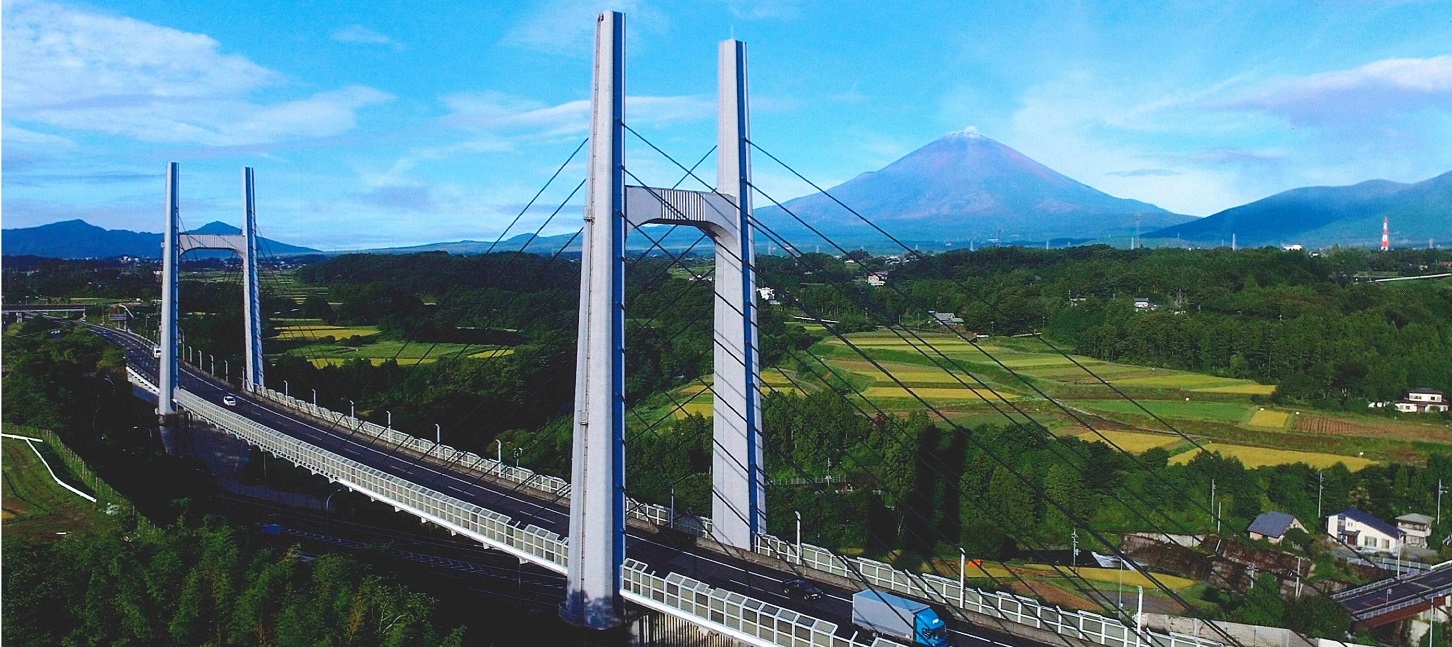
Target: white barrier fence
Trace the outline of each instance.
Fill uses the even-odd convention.
[[[535,525],[516,526],[510,517],[430,489],[316,447],[179,389],[176,393],[176,403],[204,421],[266,451],[380,501],[509,554],[560,573],[567,571],[567,539]],[[710,630],[754,645],[800,647],[878,647],[897,644],[881,640],[868,644],[836,636],[838,625],[674,574],[663,577],[647,572],[645,564],[629,559],[623,573],[623,597],[636,604],[688,620]],[[155,394],[155,385],[128,367],[129,381]],[[397,442],[406,443],[410,440],[398,437]]]
[[[1066,610],[1010,593],[959,587],[957,580],[929,574],[910,573],[871,559],[839,557],[827,549],[803,543],[798,557],[796,545],[769,535],[763,535],[758,543],[758,553],[850,579],[866,581],[870,586],[936,602],[945,606],[964,610],[1110,647],[1224,647],[1222,643],[1177,633],[1164,633],[1148,630],[1137,630],[1115,619],[1087,612]]]
[[[453,464],[459,471],[468,471],[511,482],[552,496],[563,502],[569,502],[569,481],[558,477],[540,474],[526,468],[510,465],[495,458],[482,457],[471,452],[465,452],[374,423],[358,419],[264,387],[254,394],[296,411],[328,421],[349,432],[366,435],[372,442],[402,449],[423,457],[435,457]],[[703,536],[710,533],[710,519],[693,516],[688,519],[674,518],[670,508],[626,498],[627,516],[657,525],[697,529]]]
[[[966,588],[960,591],[957,581],[929,574],[910,573],[868,558],[841,558],[824,548],[803,543],[799,560],[794,545],[769,535],[763,535],[758,542],[758,553],[854,580],[862,579],[872,586],[1001,619],[1010,622],[1078,638],[1107,647],[1224,647],[1223,643],[1178,633],[1136,629],[1116,619],[1088,612],[1063,609],[1010,593]],[[454,457],[458,450],[358,419],[267,389],[259,394],[292,409],[380,438],[418,453]],[[466,453],[457,464],[568,500],[569,482],[557,477],[541,475],[527,469]],[[628,514],[632,517],[663,526],[671,525],[671,509],[627,499]],[[701,527],[709,534],[710,519],[700,518]]]

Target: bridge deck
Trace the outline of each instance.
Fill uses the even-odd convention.
[[[509,516],[519,527],[528,524],[562,537],[568,535],[568,501],[503,480],[484,477],[481,472],[420,456],[329,421],[315,418],[266,400],[248,397],[184,364],[178,382],[183,391],[221,410],[224,395],[237,395],[237,405],[225,409],[302,442],[453,498]],[[837,624],[835,645],[863,639],[851,623],[851,595],[861,589],[808,570],[825,595],[816,601],[799,600],[783,594],[780,583],[804,575],[788,562],[760,555],[725,552],[708,542],[684,541],[647,524],[635,522],[627,531],[628,558],[644,563],[650,573],[690,577],[712,587]],[[1152,645],[1203,647],[1208,643],[1188,637],[1145,632],[1143,637],[1115,622],[1090,614],[1063,615],[1059,610],[1042,609],[1031,603],[1014,603],[1020,616],[1015,622],[1024,622],[1023,611],[1031,611],[1032,626],[1047,628],[1056,621],[1045,622],[1041,614],[1047,610],[1058,616],[1057,625],[1080,644],[1091,642],[1128,647]],[[114,329],[94,328],[99,334],[124,348],[130,367],[155,385],[156,361],[152,356],[150,341]],[[1004,646],[1036,644],[1029,640],[972,624],[951,616],[947,619],[956,645]],[[998,611],[996,618],[1013,618]],[[558,564],[539,562],[558,570]]]

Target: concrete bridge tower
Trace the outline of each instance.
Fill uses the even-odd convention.
[[[245,364],[242,377],[243,389],[250,391],[264,387],[264,360],[262,349],[260,285],[253,168],[243,168],[244,214],[242,232],[238,234],[195,234],[179,231],[180,221],[178,178],[178,165],[174,162],[167,165],[166,219],[162,255],[162,290],[159,383],[158,414],[168,416],[177,412],[173,401],[179,372],[178,349],[179,327],[179,262],[183,253],[197,249],[227,250],[237,253],[242,260]]]
[[[731,39],[720,44],[719,59],[718,185],[715,191],[693,191],[625,185],[624,167],[624,15],[608,11],[597,18],[588,188],[583,245],[567,594],[563,617],[574,624],[601,630],[620,623],[620,582],[624,551],[624,431],[625,427],[624,296],[627,231],[645,224],[685,225],[703,229],[715,242],[714,368],[712,534],[716,541],[749,551],[765,528],[765,486],[762,452],[754,241],[751,224],[749,130],[745,44]]]

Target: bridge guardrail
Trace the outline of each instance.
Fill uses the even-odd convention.
[[[459,459],[453,462],[465,469],[515,483],[559,498],[568,503],[570,483],[565,479],[538,473],[532,470],[456,449],[447,445],[434,443],[401,431],[352,417],[264,387],[255,394],[286,407],[322,419],[332,421],[350,430],[360,432],[423,456],[431,455],[446,456]],[[626,498],[627,516],[660,526],[675,526],[670,508]],[[695,516],[690,524],[678,524],[683,527],[700,528],[703,535],[709,535],[710,519]]]
[[[259,448],[378,500],[491,546],[563,574],[567,567],[567,539],[534,525],[518,527],[513,518],[429,489],[298,440],[179,388],[176,392],[176,403],[205,421]],[[897,644],[879,640],[871,646],[834,635],[838,625],[671,573],[663,578],[647,571],[644,564],[630,559],[622,573],[623,597],[642,606],[687,619],[723,634],[753,643],[802,647],[878,647]],[[129,381],[155,393],[155,385],[133,369],[127,368]]]
[[[826,549],[802,543],[800,557],[794,544],[770,535],[762,535],[758,542],[758,552],[806,567],[853,579],[860,577],[873,587],[934,601],[944,606],[961,609],[1019,624],[1075,637],[1108,647],[1224,647],[1223,643],[1177,633],[1135,629],[1116,619],[1088,612],[1063,609],[1010,593],[967,588],[960,590],[956,580],[929,574],[915,574],[897,569],[887,564],[865,558],[842,558]]]
[[[1107,647],[1224,647],[1223,643],[1177,633],[1135,629],[1116,619],[1088,612],[1063,609],[1010,593],[970,589],[960,592],[956,581],[929,574],[910,573],[868,558],[849,558],[853,571],[831,550],[803,543],[799,562],[794,545],[770,535],[763,535],[758,544],[759,553],[851,579],[861,576],[873,586],[1028,626],[1074,636]],[[434,443],[400,431],[356,419],[265,388],[264,397],[299,411],[380,436],[420,454],[440,449]],[[568,500],[568,482],[557,477],[541,475],[526,468],[512,466],[466,452],[462,464],[483,466],[480,472],[527,486]],[[627,499],[628,516],[663,526],[671,524],[671,510],[666,507]],[[443,444],[440,455],[453,455],[457,450]],[[702,518],[705,534],[709,534],[709,519]]]

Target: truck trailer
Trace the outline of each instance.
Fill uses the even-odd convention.
[[[892,638],[910,641],[914,644],[932,647],[949,647],[946,624],[928,604],[887,593],[868,589],[854,594],[853,599],[852,622],[857,626],[873,633]]]

